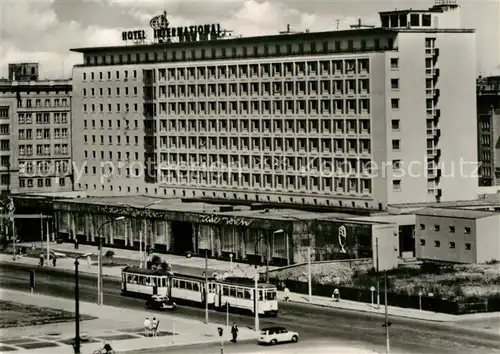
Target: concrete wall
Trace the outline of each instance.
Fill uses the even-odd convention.
[[[476,219],[466,219],[417,215],[415,232],[416,252],[416,258],[421,259],[449,262],[468,263],[477,263],[476,250],[476,236],[477,234]],[[465,232],[465,227],[470,228],[470,235]],[[470,244],[470,250],[467,250],[465,244]],[[435,225],[439,225],[439,231],[435,230]],[[449,228],[454,226],[454,232]],[[420,244],[424,239],[425,245]],[[453,245],[449,243],[454,241],[454,249]],[[439,247],[434,243],[439,242]]]
[[[494,216],[478,219],[476,225],[477,229],[476,234],[476,245],[477,263],[483,263],[494,260],[500,261],[500,214]]]
[[[399,247],[398,230],[398,226],[394,224],[387,224],[383,225],[373,225],[372,228],[373,236],[372,234],[373,259],[374,267],[376,267],[377,255],[379,258],[379,270],[389,270],[397,267],[398,263]],[[378,256],[377,253],[377,239],[378,241]]]

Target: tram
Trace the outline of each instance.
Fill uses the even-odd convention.
[[[200,307],[205,306],[205,282],[207,282],[208,291],[207,300],[208,306],[217,310],[224,310],[228,308],[232,311],[255,313],[255,304],[254,300],[255,286],[253,280],[242,278],[232,278],[218,279],[212,276],[206,279],[201,275],[191,275],[179,274],[133,267],[125,267],[122,271],[122,295],[147,298],[153,295],[160,295],[167,296],[179,303]],[[277,289],[274,285],[258,283],[258,314],[265,316],[277,316],[278,310]]]

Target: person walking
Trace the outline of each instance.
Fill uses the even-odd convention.
[[[236,324],[234,322],[231,329],[232,338],[232,342],[236,343],[237,339],[238,332],[238,328]]]
[[[284,300],[285,302],[289,302],[289,298],[290,290],[286,287],[285,286],[284,293]]]
[[[151,332],[153,337],[156,337],[157,335],[158,322],[154,316],[151,322]]]
[[[44,264],[44,254],[42,253],[40,253],[39,260],[39,264],[42,268]]]
[[[149,317],[146,317],[144,321],[144,325],[145,337],[148,337],[150,332],[151,322],[149,319]]]
[[[53,267],[56,267],[56,261],[57,263],[56,259],[57,259],[55,255],[53,255],[52,258]]]

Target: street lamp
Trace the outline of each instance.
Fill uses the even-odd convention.
[[[255,253],[256,259],[255,264],[254,291],[254,301],[255,323],[255,331],[258,332],[259,330],[259,303],[258,305],[259,297],[259,291],[258,287],[259,273],[257,267],[257,248],[259,243],[262,239],[266,237],[266,235],[264,235],[260,237],[255,241]]]
[[[75,354],[80,354],[80,325],[79,304],[79,281],[78,268],[79,262],[77,261],[81,258],[90,256],[93,253],[88,253],[76,257],[75,260],[75,297],[75,335],[74,350]]]
[[[143,233],[142,229],[144,229],[144,233],[145,235],[146,233],[146,218],[143,218],[143,226],[139,232],[139,239],[140,264],[140,268],[143,268],[144,258],[142,245],[143,243]],[[153,202],[148,204],[141,208],[140,209],[146,210],[153,205],[163,202],[163,200],[157,200]],[[124,203],[117,203],[120,205],[129,206],[127,207],[138,208],[135,206],[130,204]],[[147,242],[147,238],[144,234],[145,246],[146,246]]]
[[[103,223],[97,228],[97,232],[96,233],[99,238],[98,251],[98,297],[97,301],[98,305],[103,305],[103,282],[102,277],[103,279],[102,272],[102,238],[100,234],[100,231],[104,226],[113,222],[125,219],[124,215],[110,220],[108,220]]]

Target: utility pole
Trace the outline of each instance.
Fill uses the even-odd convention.
[[[209,320],[208,315],[208,296],[209,292],[208,285],[208,249],[206,249],[205,252],[205,322],[207,325]]]
[[[308,299],[311,304],[312,302],[312,280],[311,261],[311,247],[309,242],[308,249],[308,253],[307,251],[308,257]]]
[[[380,307],[380,289],[379,270],[379,251],[378,238],[376,238],[376,279],[377,299],[377,309],[381,308]]]
[[[389,329],[390,323],[388,320],[388,313],[387,294],[387,272],[386,270],[384,275],[385,281],[385,320],[386,340],[386,353],[389,354],[390,354],[390,346]]]

